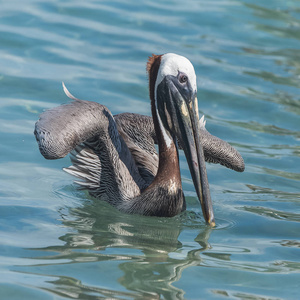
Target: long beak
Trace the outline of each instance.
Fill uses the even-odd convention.
[[[175,86],[171,87],[173,99],[175,103],[174,107],[176,112],[177,124],[174,124],[176,135],[182,144],[183,148],[189,167],[191,174],[198,198],[201,204],[203,214],[206,221],[210,226],[215,226],[214,216],[207,175],[205,161],[202,144],[201,143],[199,123],[198,106],[197,98],[195,93],[192,95],[183,97],[177,88]]]
[[[206,169],[205,160],[202,143],[201,143],[199,123],[198,104],[197,96],[190,103],[190,105],[188,105],[190,114],[191,122],[193,127],[192,131],[193,131],[195,145],[196,149],[195,150],[197,155],[198,161],[198,169],[196,164],[194,162],[196,161],[193,160],[193,167],[189,162],[190,169],[193,179],[194,183],[197,194],[201,204],[203,214],[206,222],[212,226],[215,226],[215,223],[213,209],[210,193],[208,179]],[[191,160],[187,158],[188,161]],[[193,156],[196,154],[192,154]]]

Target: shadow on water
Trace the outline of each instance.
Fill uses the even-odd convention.
[[[64,246],[52,246],[35,250],[48,252],[52,254],[35,258],[42,261],[38,266],[46,267],[54,265],[61,270],[58,275],[49,275],[58,279],[48,282],[51,285],[44,289],[60,296],[78,299],[90,299],[111,297],[115,299],[182,299],[185,292],[181,289],[176,287],[172,284],[180,280],[182,272],[187,268],[201,264],[201,253],[210,247],[208,240],[212,229],[205,225],[200,217],[190,212],[186,212],[176,218],[156,218],[122,214],[103,201],[87,200],[82,207],[73,207],[68,209],[62,208],[60,212],[62,224],[68,229],[68,233],[58,238],[64,242]],[[192,251],[182,251],[183,246],[179,241],[179,236],[185,225],[192,227],[196,224],[200,231],[194,240],[197,247],[191,247]],[[107,269],[107,274],[113,273],[114,267],[117,274],[110,284],[115,286],[110,288],[102,281]],[[82,279],[80,272],[86,273],[89,268],[93,273],[93,283],[85,284],[86,280]],[[78,273],[74,272],[68,277],[66,269],[74,267],[74,264],[82,264]],[[33,265],[33,270],[38,265]],[[118,286],[117,282],[124,287]],[[46,265],[42,262],[46,260]],[[109,265],[104,263],[109,261]]]

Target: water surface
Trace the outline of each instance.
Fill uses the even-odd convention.
[[[267,299],[295,299],[299,298],[300,266],[299,212],[300,116],[300,2],[283,0],[271,1],[141,1],[58,1],[28,0],[23,2],[9,1],[1,3],[0,20],[0,138],[0,299]],[[174,52],[188,57],[194,65],[197,74],[199,110],[207,118],[207,129],[213,134],[229,142],[241,152],[247,167],[244,173],[237,173],[218,165],[207,166],[217,225],[213,230],[205,225],[185,159],[181,152],[181,170],[188,209],[183,214],[169,219],[124,215],[107,204],[89,197],[85,191],[78,191],[72,183],[73,179],[60,169],[70,164],[68,157],[55,161],[47,161],[40,155],[33,133],[34,124],[40,113],[47,109],[68,101],[61,88],[61,81],[65,82],[71,92],[79,98],[97,101],[107,106],[114,114],[127,111],[150,115],[145,65],[148,55]]]

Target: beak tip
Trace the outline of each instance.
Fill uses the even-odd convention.
[[[213,218],[209,218],[211,219],[207,220],[207,224],[212,227],[215,227],[216,226],[215,219]]]
[[[215,221],[211,221],[213,222],[209,222],[208,225],[212,227],[215,227],[216,225]]]

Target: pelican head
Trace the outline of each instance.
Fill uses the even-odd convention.
[[[198,107],[196,75],[192,64],[187,58],[171,53],[158,56],[154,55],[149,59],[148,66],[149,75],[150,95],[152,102],[152,113],[156,113],[158,126],[161,132],[161,141],[166,149],[173,144],[177,145],[177,139],[183,148],[189,167],[197,195],[200,202],[205,220],[211,225],[215,224],[213,211],[208,182],[202,144],[200,135]]]

